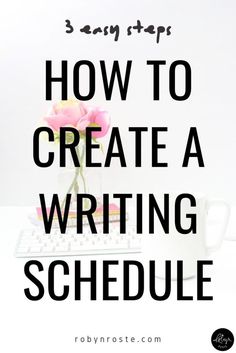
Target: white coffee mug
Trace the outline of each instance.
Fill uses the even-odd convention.
[[[198,194],[192,194],[196,201],[196,206],[192,208],[188,199],[181,201],[181,226],[185,229],[190,228],[190,218],[185,215],[196,214],[196,234],[182,234],[176,230],[175,221],[175,204],[176,198],[179,194],[171,194],[169,196],[170,221],[169,219],[169,234],[165,234],[162,228],[155,229],[155,234],[143,236],[143,248],[145,257],[157,261],[156,272],[158,277],[165,278],[165,260],[171,260],[171,278],[176,280],[177,274],[177,260],[183,261],[183,278],[189,278],[196,275],[197,267],[197,261],[207,259],[211,253],[220,247],[225,233],[229,218],[230,208],[228,204],[221,200],[208,200],[204,195]],[[218,229],[218,234],[212,234],[211,244],[209,244],[210,237],[208,213],[216,207],[222,209],[222,220],[220,229]]]

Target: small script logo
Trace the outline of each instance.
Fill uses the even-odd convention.
[[[225,328],[220,328],[213,332],[211,339],[212,344],[215,349],[221,351],[226,351],[230,349],[233,346],[234,342],[234,338],[233,333],[229,330]]]

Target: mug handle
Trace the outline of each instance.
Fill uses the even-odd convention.
[[[209,211],[211,207],[218,206],[223,207],[225,210],[225,214],[224,219],[221,226],[218,238],[216,244],[209,246],[207,246],[208,255],[215,251],[219,249],[222,243],[227,227],[230,215],[230,208],[229,204],[224,201],[216,199],[214,199],[212,200],[207,201],[206,210],[208,214]]]

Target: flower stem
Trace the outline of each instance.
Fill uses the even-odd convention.
[[[82,153],[80,157],[81,157],[80,159],[81,161],[80,166],[79,170],[80,168],[80,173],[83,183],[84,194],[85,193],[87,193],[87,190],[86,183],[83,171],[84,156],[85,154],[85,145],[83,145]]]
[[[76,167],[75,169],[75,173],[72,183],[71,183],[69,188],[61,204],[61,209],[63,209],[66,201],[67,194],[70,194],[73,188],[74,188],[75,191],[76,185],[77,183],[77,187],[78,189],[77,177],[78,179],[79,171],[80,167]]]
[[[83,167],[85,151],[85,144],[83,144],[81,148],[82,148],[82,153],[80,154],[79,146],[76,147],[76,152],[79,160],[80,166],[75,168],[75,174],[71,184],[70,185],[68,190],[61,204],[61,209],[63,209],[66,201],[67,194],[71,193],[72,189],[73,189],[75,194],[79,194],[79,190],[78,177],[80,173],[83,184],[84,193],[87,193],[86,181],[84,175],[83,171]]]

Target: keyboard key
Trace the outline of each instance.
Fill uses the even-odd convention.
[[[29,252],[35,253],[39,253],[40,252],[42,247],[40,246],[31,246],[29,250]]]

